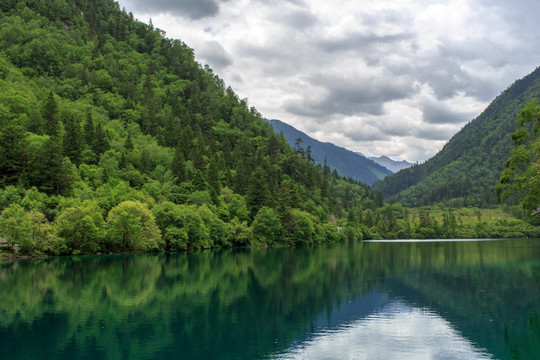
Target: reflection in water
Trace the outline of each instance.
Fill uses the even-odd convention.
[[[58,258],[0,262],[0,359],[262,359],[278,354],[285,358],[306,358],[314,354],[333,358],[362,358],[362,351],[373,351],[386,358],[397,358],[411,351],[418,351],[416,358],[453,358],[445,349],[459,350],[460,357],[508,359],[537,359],[540,349],[540,242],[532,240],[516,241],[423,243],[356,243],[304,248],[244,249],[172,254],[148,254]],[[331,355],[338,348],[341,355]]]
[[[400,301],[393,301],[378,312],[358,321],[343,325],[336,329],[326,329],[313,335],[313,337],[299,344],[295,344],[285,352],[271,357],[279,360],[296,359],[310,360],[315,359],[431,359],[461,360],[470,359],[490,359],[494,358],[483,350],[475,349],[471,342],[464,338],[446,321],[432,312],[412,307]]]

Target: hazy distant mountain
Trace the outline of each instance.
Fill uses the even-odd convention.
[[[371,160],[383,166],[388,169],[394,173],[395,173],[401,170],[412,166],[414,164],[405,160],[399,161],[393,160],[390,158],[386,156],[381,156],[379,157],[369,157]]]
[[[370,185],[392,173],[389,169],[369,159],[362,155],[330,143],[324,143],[312,138],[306,134],[289,125],[278,120],[268,120],[273,127],[276,134],[282,132],[284,136],[291,146],[295,147],[296,139],[301,138],[303,143],[301,145],[304,150],[311,145],[311,155],[316,163],[323,164],[326,156],[327,162],[331,169],[336,169],[340,176],[350,177]]]
[[[532,97],[540,98],[540,67],[530,74],[515,82],[492,101],[490,105],[476,118],[463,127],[457,134],[452,137],[439,153],[421,165],[411,167],[389,177],[374,185],[374,189],[381,190],[386,197],[395,197],[397,201],[409,206],[434,204],[443,201],[455,206],[484,206],[488,204],[497,203],[494,188],[498,181],[505,160],[510,156],[513,144],[509,135],[517,128],[516,120],[519,112]]]

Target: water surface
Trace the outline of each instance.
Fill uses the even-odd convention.
[[[513,240],[507,241],[439,242],[391,242],[343,244],[303,248],[245,249],[172,254],[149,254],[56,258],[0,262],[0,359],[539,359],[540,350],[540,240]]]

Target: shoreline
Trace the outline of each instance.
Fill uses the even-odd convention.
[[[82,254],[47,255],[43,254],[37,254],[29,255],[5,253],[0,250],[0,262],[12,260],[22,260],[39,259],[59,257],[71,257],[75,256],[79,257],[92,256],[115,255],[144,254],[153,254],[158,253],[162,254],[175,253],[181,253],[198,251],[232,249],[264,248],[295,247],[312,246],[326,244],[332,244],[330,243],[324,243],[320,244],[301,245],[279,244],[270,245],[266,244],[237,247],[220,247],[205,249],[191,249],[180,251],[160,251],[148,252],[138,251],[118,252],[104,253]],[[514,238],[476,238],[431,239],[382,239],[360,240],[357,242],[376,243],[416,243],[445,242],[474,242],[497,241],[507,241],[523,239],[534,240],[540,240],[540,238],[518,237]]]

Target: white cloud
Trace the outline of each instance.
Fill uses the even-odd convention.
[[[515,80],[531,72],[540,62],[540,40],[537,36],[537,15],[540,11],[540,3],[530,0],[518,3],[509,1],[463,0],[434,2],[427,0],[384,0],[375,2],[306,0],[184,0],[180,1],[158,0],[150,3],[139,0],[120,0],[120,4],[142,21],[152,18],[154,25],[166,31],[168,36],[181,39],[195,50],[196,57],[203,65],[208,64],[243,98],[247,98],[265,117],[280,119],[319,139],[370,155],[389,155],[412,161],[421,161],[434,155],[454,133],[483,110],[491,100]]]

